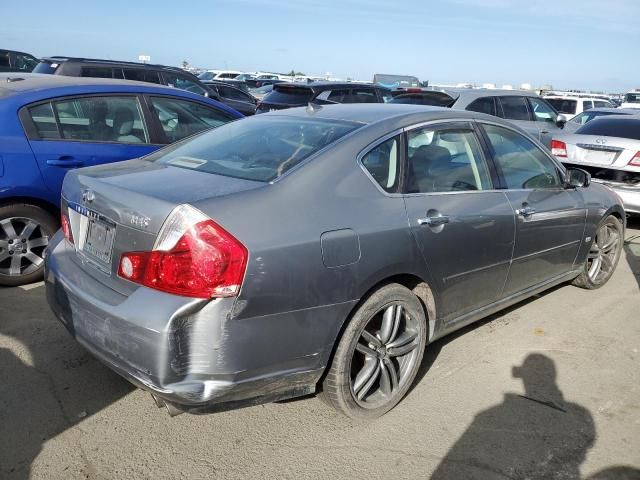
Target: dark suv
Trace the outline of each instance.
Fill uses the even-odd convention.
[[[0,72],[31,72],[38,63],[39,61],[37,58],[30,54],[22,52],[2,49],[0,49]]]
[[[320,104],[353,103],[383,103],[391,99],[391,90],[372,84],[364,84],[345,82],[336,82],[324,81],[299,84],[295,83],[287,83],[275,84],[271,93],[267,94],[258,106],[256,113],[262,113],[274,110],[303,106],[309,103]]]
[[[54,56],[43,58],[33,71],[35,73],[52,74],[79,77],[90,77],[124,79],[165,85],[189,91],[197,94],[209,96],[210,91],[196,76],[179,68],[153,64],[95,59],[63,57]]]

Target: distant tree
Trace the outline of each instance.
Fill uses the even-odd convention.
[[[187,69],[189,66],[189,62],[187,60],[183,60],[182,63],[182,67],[183,69]]]

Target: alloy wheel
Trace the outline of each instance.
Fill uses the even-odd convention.
[[[598,230],[587,257],[587,270],[589,279],[596,284],[602,283],[613,273],[620,243],[620,238],[621,234],[614,224],[608,223],[604,223]]]
[[[412,371],[419,356],[420,332],[420,323],[411,317],[401,303],[395,302],[385,306],[373,315],[365,325],[354,348],[351,364],[351,391],[354,399],[359,406],[368,409],[376,408],[394,400],[405,384],[413,379]]]
[[[22,217],[13,217],[0,219],[0,275],[15,276],[29,275],[42,267],[44,260],[44,251],[49,241],[49,235],[35,219]]]

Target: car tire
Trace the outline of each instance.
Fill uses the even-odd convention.
[[[598,226],[588,253],[581,273],[572,283],[576,286],[587,289],[596,289],[602,287],[611,277],[618,263],[623,248],[624,238],[624,230],[621,222],[617,217],[610,215],[602,220]]]
[[[323,382],[321,396],[326,403],[345,415],[356,420],[370,420],[379,417],[393,408],[404,396],[414,381],[421,363],[427,339],[427,321],[421,301],[409,290],[400,284],[389,284],[372,293],[357,309],[347,325],[335,351],[331,364]]]
[[[58,228],[58,223],[54,216],[38,206],[26,204],[12,204],[0,207],[0,286],[17,286],[35,282],[43,279],[44,263],[44,252],[49,240]]]

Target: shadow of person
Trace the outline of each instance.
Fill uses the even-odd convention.
[[[544,354],[529,354],[521,366],[512,368],[513,377],[523,380],[525,394],[508,393],[501,404],[479,413],[468,428],[443,459],[432,476],[431,480],[483,479],[580,479],[579,468],[595,439],[595,429],[593,420],[588,410],[574,403],[566,402],[556,383],[556,369],[553,361]]]
[[[40,453],[46,441],[73,427],[84,419],[110,405],[132,391],[134,387],[98,362],[73,339],[49,310],[42,285],[32,285],[27,288],[0,288],[0,479],[23,479],[30,478],[33,461]],[[83,447],[77,434],[61,462],[71,462],[76,465],[86,463]]]
[[[640,289],[640,234],[636,233],[627,234],[624,244],[624,252],[626,259]],[[627,226],[628,229],[640,229],[640,216],[636,216],[628,219]]]
[[[640,470],[636,468],[628,466],[616,466],[607,468],[595,474],[589,476],[586,480],[640,480]]]

